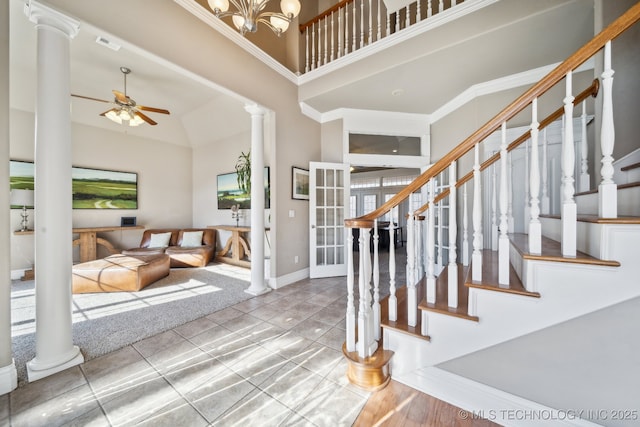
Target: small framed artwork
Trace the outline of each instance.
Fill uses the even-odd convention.
[[[309,200],[309,171],[304,169],[299,168],[294,166],[292,169],[292,198],[300,200]]]

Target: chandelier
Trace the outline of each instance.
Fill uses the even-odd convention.
[[[283,12],[271,12],[263,11],[267,4],[271,0],[208,0],[209,5],[218,19],[228,16],[231,16],[234,25],[243,36],[247,32],[256,32],[258,23],[260,22],[268,26],[275,34],[279,36],[288,29],[290,22],[299,14],[301,6],[299,0],[280,0],[280,7]],[[230,1],[237,10],[229,11],[229,5]]]

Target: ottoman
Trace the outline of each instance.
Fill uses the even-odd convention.
[[[158,280],[169,275],[170,267],[170,260],[168,255],[164,254],[153,255],[131,256],[116,254],[105,258],[74,265],[72,271],[72,290],[73,294],[82,293],[105,292],[118,292],[123,291],[127,292],[138,291]]]

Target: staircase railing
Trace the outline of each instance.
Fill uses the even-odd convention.
[[[499,193],[495,203],[499,206],[499,218],[496,211],[497,243],[499,266],[499,284],[509,284],[509,242],[507,233],[513,230],[513,218],[511,214],[509,151],[530,137],[531,149],[529,172],[529,252],[540,253],[541,225],[539,220],[540,208],[540,174],[538,136],[540,129],[562,116],[569,118],[564,121],[561,168],[562,172],[562,251],[565,256],[576,256],[576,230],[577,216],[574,194],[575,151],[572,122],[574,105],[596,92],[598,87],[596,82],[576,97],[572,95],[572,72],[580,65],[604,48],[604,66],[602,76],[601,148],[602,156],[601,182],[598,187],[600,217],[617,218],[616,184],[613,180],[612,154],[614,146],[612,99],[611,41],[640,20],[640,2],[621,16],[472,134],[384,204],[367,215],[345,220],[346,228],[359,228],[359,301],[357,313],[353,296],[354,272],[353,251],[348,250],[348,292],[346,341],[345,346],[348,353],[357,352],[359,358],[371,357],[379,345],[380,328],[379,278],[372,276],[378,264],[377,241],[377,220],[404,201],[412,194],[426,186],[428,197],[427,208],[448,195],[450,204],[448,221],[449,241],[448,273],[449,281],[448,306],[457,307],[457,228],[456,189],[474,178],[472,220],[473,229],[472,276],[474,281],[482,276],[482,249],[484,245],[482,225],[482,193],[480,172],[494,163],[499,163],[499,181],[494,175]],[[434,236],[434,209],[427,209],[426,245],[422,245],[421,213],[426,209],[422,208],[410,214],[407,223],[407,319],[409,326],[416,326],[418,313],[417,286],[422,278],[422,266],[425,262],[427,303],[435,301]],[[538,124],[537,99],[564,79],[565,95],[562,107]],[[531,131],[509,144],[506,137],[506,122],[531,105]],[[480,144],[501,128],[501,150],[480,165]],[[390,292],[388,312],[389,320],[396,321],[397,311],[395,292],[395,264],[393,246],[394,239],[390,239]],[[473,149],[474,153],[473,171],[457,181],[457,162]],[[448,189],[435,195],[435,179],[446,170],[449,177]],[[368,245],[372,229],[374,237],[374,271]],[[375,285],[375,299],[370,298],[372,277]],[[353,233],[348,233],[351,246]],[[421,251],[426,247],[426,257]]]
[[[304,40],[305,52],[305,62],[304,67],[305,73],[356,51],[423,20],[454,7],[463,1],[452,0],[445,5],[444,0],[417,0],[404,2],[406,6],[401,7],[397,10],[387,10],[384,0],[342,0],[312,19],[300,25],[299,30]]]

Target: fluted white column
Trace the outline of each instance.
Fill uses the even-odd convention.
[[[10,186],[9,175],[10,142],[9,127],[9,25],[9,2],[1,2],[0,7],[0,40],[4,40],[0,45],[0,99],[6,100],[0,106],[0,158],[4,160],[0,165],[0,217],[0,352],[0,395],[6,394],[17,387],[17,372],[15,364],[12,358],[11,319],[10,240],[10,205],[9,190]]]
[[[574,98],[572,95],[572,71],[566,74],[566,95],[564,99],[565,126],[564,127],[564,140],[562,148],[562,183],[563,183],[561,215],[562,225],[562,241],[561,243],[563,256],[572,257],[576,257],[577,227],[577,210],[574,198],[574,183],[575,151],[573,133],[573,102]]]
[[[78,347],[73,345],[72,338],[71,278],[72,248],[69,243],[72,233],[71,149],[70,88],[70,40],[77,34],[79,27],[78,22],[38,2],[31,1],[25,5],[25,12],[37,28],[37,60],[35,144],[35,257],[38,274],[36,278],[36,357],[27,363],[27,371],[30,382],[82,363],[84,359]]]
[[[604,218],[617,218],[617,186],[613,179],[614,172],[612,155],[615,143],[615,134],[613,112],[612,89],[614,71],[611,67],[611,41],[606,43],[604,51],[604,70],[602,74],[602,86],[603,90],[602,111],[601,138],[602,165],[601,172],[602,180],[599,186],[599,217]]]
[[[450,191],[449,196],[449,240],[448,263],[448,307],[458,307],[458,281],[457,248],[456,244],[457,234],[457,195],[456,182],[457,178],[456,163],[454,160],[449,168],[449,187]]]
[[[534,98],[532,106],[531,141],[531,161],[529,181],[530,185],[530,218],[528,219],[529,225],[529,252],[535,254],[541,254],[541,224],[539,218],[540,211],[538,198],[540,185],[539,169],[538,148],[539,124],[537,120],[537,98]]]
[[[473,241],[472,266],[472,280],[480,282],[482,279],[482,265],[483,261],[482,252],[482,233],[481,229],[482,219],[482,203],[481,180],[481,176],[479,156],[479,143],[474,146],[474,158],[473,175],[474,185],[472,221],[473,223]],[[494,208],[494,215],[495,213],[495,206]]]
[[[264,220],[265,198],[264,186],[262,184],[264,181],[264,119],[265,111],[262,107],[255,105],[250,105],[245,107],[246,111],[251,114],[251,180],[252,184],[251,189],[251,256],[252,260],[251,267],[251,285],[245,292],[254,295],[260,295],[272,290],[265,284],[264,269]]]
[[[500,212],[499,233],[498,246],[499,268],[499,284],[509,284],[509,246],[508,231],[509,227],[507,214],[508,202],[508,188],[509,188],[507,175],[508,169],[506,133],[506,123],[502,122],[502,140],[500,148],[500,189],[499,200]]]

